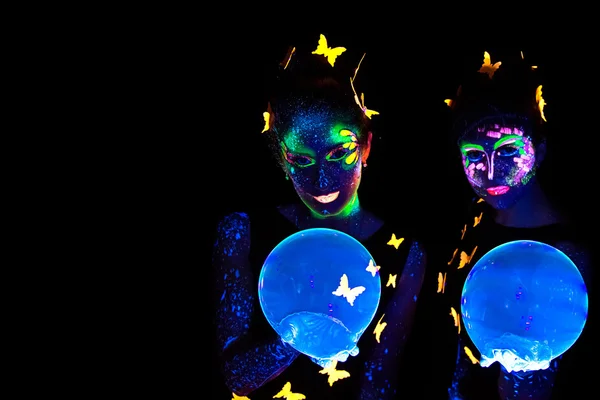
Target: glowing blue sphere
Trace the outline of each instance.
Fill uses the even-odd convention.
[[[363,245],[351,236],[336,230],[317,228],[298,232],[285,239],[274,248],[265,261],[260,274],[258,292],[260,304],[265,316],[282,340],[323,366],[329,365],[333,360],[346,361],[349,355],[355,356],[358,352],[357,342],[374,317],[381,296],[381,284],[378,270],[373,258]]]
[[[483,256],[470,271],[462,291],[461,312],[466,331],[481,354],[481,366],[486,367],[497,361],[509,371],[530,371],[548,368],[551,360],[561,355],[573,345],[580,335],[586,322],[588,309],[588,299],[586,286],[576,265],[561,251],[549,245],[533,241],[514,241],[496,247]]]

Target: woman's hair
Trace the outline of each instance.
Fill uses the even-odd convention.
[[[327,109],[333,113],[338,112],[343,113],[351,118],[358,128],[357,136],[359,143],[367,139],[367,133],[370,129],[370,121],[361,107],[356,101],[355,94],[351,81],[358,66],[360,60],[344,53],[338,56],[333,67],[325,56],[310,53],[314,50],[290,48],[286,57],[279,66],[279,70],[269,88],[268,99],[268,112],[271,119],[267,130],[264,134],[275,154],[280,154],[280,144],[287,129],[296,117],[302,113]],[[354,66],[349,62],[355,61]]]
[[[452,137],[456,141],[472,130],[484,126],[490,127],[497,124],[510,127],[522,127],[529,136],[536,142],[545,138],[545,123],[542,112],[544,107],[538,103],[541,95],[540,78],[536,66],[532,66],[518,51],[511,54],[492,54],[488,67],[483,66],[478,70],[476,65],[465,73],[456,95],[450,105],[452,112]]]

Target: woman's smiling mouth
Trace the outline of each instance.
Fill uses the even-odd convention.
[[[329,203],[337,199],[339,195],[339,191],[337,191],[326,195],[318,196],[313,196],[313,198],[319,202],[324,204]]]

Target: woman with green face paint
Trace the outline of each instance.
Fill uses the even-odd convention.
[[[455,98],[446,100],[451,109],[453,121],[452,133],[465,177],[475,194],[470,216],[460,231],[445,260],[438,262],[440,286],[437,293],[444,301],[439,317],[448,328],[449,343],[442,340],[451,350],[450,360],[457,360],[448,379],[449,399],[541,399],[558,398],[560,389],[569,386],[567,375],[581,360],[577,361],[577,354],[583,346],[593,323],[590,316],[583,334],[575,345],[562,356],[551,361],[547,369],[532,371],[508,371],[497,362],[488,367],[482,367],[480,361],[481,355],[469,337],[461,316],[461,293],[469,272],[482,256],[499,245],[516,240],[532,240],[549,244],[563,251],[578,267],[586,283],[591,302],[591,269],[589,253],[581,236],[553,204],[542,188],[536,175],[546,155],[547,110],[538,69],[519,50],[511,53],[484,53],[484,62],[479,69],[475,66],[462,82]],[[571,398],[580,386],[573,381],[575,387],[567,389],[561,394]],[[562,171],[567,175],[575,171]]]
[[[219,224],[212,263],[216,271],[217,333],[224,380],[235,396],[247,396],[253,400],[271,399],[285,388],[299,394],[293,398],[322,399],[393,399],[400,391],[401,355],[412,328],[412,322],[425,271],[425,255],[421,244],[408,235],[407,229],[395,225],[363,207],[359,199],[359,188],[363,171],[368,162],[373,136],[370,129],[370,119],[378,113],[365,107],[364,96],[355,88],[361,55],[352,62],[352,52],[341,47],[330,48],[322,35],[315,49],[291,48],[283,61],[264,116],[265,123],[262,135],[273,151],[274,156],[298,196],[298,201],[275,208],[228,215]],[[373,271],[381,276],[382,295],[375,317],[358,342],[359,354],[337,364],[338,380],[327,381],[335,372],[328,372],[281,340],[262,314],[257,298],[258,276],[265,258],[278,243],[295,232],[318,227],[338,230],[355,238],[365,246],[377,263]]]

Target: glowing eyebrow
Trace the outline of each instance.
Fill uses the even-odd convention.
[[[469,151],[475,150],[479,150],[480,151],[485,152],[484,148],[480,145],[474,144],[465,144],[461,146],[461,151],[463,154]]]
[[[494,150],[505,144],[508,144],[518,142],[520,142],[516,144],[523,146],[522,137],[518,135],[508,135],[497,141],[494,145]]]
[[[292,137],[290,140],[290,136],[286,136],[286,138],[281,142],[282,148],[285,152],[293,153],[295,155],[300,155],[305,156],[314,157],[316,154],[314,150],[301,144],[296,140]],[[285,142],[290,142],[289,144]]]

